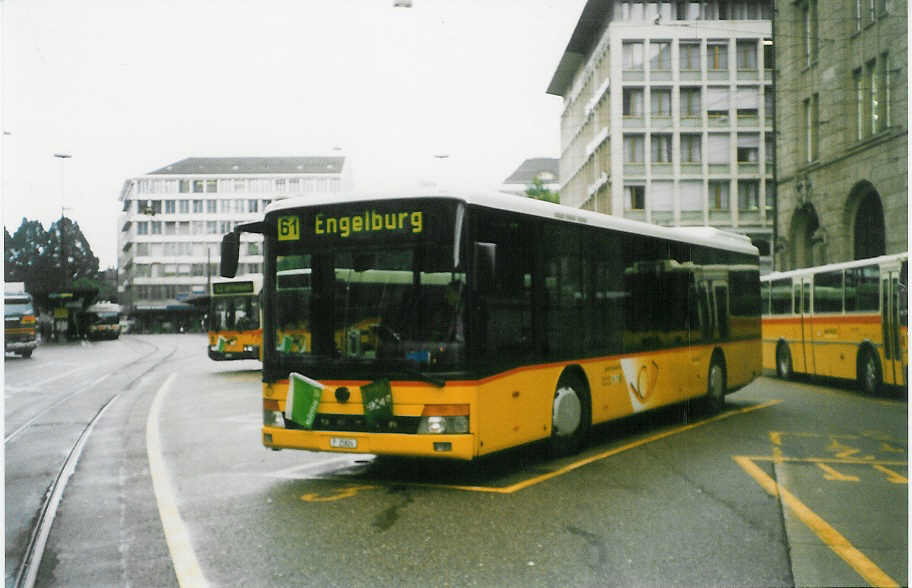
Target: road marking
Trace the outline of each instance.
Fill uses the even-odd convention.
[[[908,479],[900,474],[880,464],[876,464],[872,466],[879,471],[883,473],[887,474],[887,481],[896,484],[908,484]]]
[[[422,487],[502,494],[511,494],[566,474],[587,465],[621,453],[704,425],[772,406],[783,401],[778,399],[713,416],[705,420],[684,425],[634,441],[624,445],[580,459],[548,473],[542,474],[508,486],[484,486],[441,484],[413,482],[396,482],[398,484],[416,487]]]
[[[834,481],[859,482],[860,478],[858,476],[843,474],[838,471],[834,468],[822,462],[817,462],[816,465],[825,472],[824,479]]]
[[[181,586],[208,586],[192,547],[188,530],[180,516],[167,469],[162,454],[159,421],[161,406],[176,376],[173,372],[157,391],[147,418],[146,429],[146,438],[147,452],[155,496],[166,539],[178,581]]]
[[[308,502],[330,502],[353,497],[363,490],[371,490],[376,488],[376,486],[370,485],[361,485],[344,488],[335,489],[333,494],[324,496],[317,493],[309,493],[300,496],[300,500]]]
[[[900,586],[897,582],[890,577],[823,519],[806,506],[783,486],[771,478],[765,471],[755,464],[750,456],[732,456],[736,463],[764,489],[772,496],[777,497],[810,529],[835,553],[845,561],[873,586]]]

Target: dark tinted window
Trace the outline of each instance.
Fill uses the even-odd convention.
[[[771,314],[775,315],[792,314],[791,279],[785,279],[775,280],[771,282]]]
[[[879,270],[876,266],[872,267],[853,268],[845,270],[845,311],[870,311],[879,309]]]
[[[814,309],[815,313],[837,312],[842,313],[843,275],[841,269],[836,271],[824,272],[815,274],[813,279],[814,285],[813,295]]]

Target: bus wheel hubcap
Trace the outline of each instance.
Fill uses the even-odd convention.
[[[581,420],[581,403],[576,391],[571,387],[565,386],[559,388],[555,394],[553,409],[553,428],[556,434],[561,437],[572,435],[579,427]]]

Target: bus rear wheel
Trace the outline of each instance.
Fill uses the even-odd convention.
[[[789,380],[791,378],[793,373],[792,362],[789,348],[787,343],[783,342],[780,342],[777,347],[776,354],[776,368],[778,378]]]
[[[706,397],[708,408],[713,412],[719,412],[724,408],[725,402],[725,394],[727,386],[724,362],[718,357],[713,357],[709,368],[707,384],[707,397]]]
[[[879,392],[882,382],[882,378],[879,361],[874,351],[867,348],[862,351],[859,367],[858,380],[860,391],[866,395],[873,395]]]
[[[591,405],[587,388],[583,382],[577,377],[566,373],[559,380],[553,397],[552,408],[552,430],[549,442],[549,448],[551,455],[556,457],[570,455],[579,451],[582,447],[591,424]]]

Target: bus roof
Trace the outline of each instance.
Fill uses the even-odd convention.
[[[806,268],[801,268],[780,272],[772,272],[761,276],[761,281],[767,281],[779,279],[790,278],[796,276],[808,275],[822,272],[876,265],[881,265],[894,263],[896,264],[900,263],[908,258],[908,251],[903,253],[886,255],[877,257],[851,261],[834,263]]]
[[[122,306],[116,303],[107,301],[103,301],[95,303],[88,307],[87,312],[118,312],[118,313],[122,311]]]
[[[747,236],[710,227],[667,227],[581,209],[574,208],[535,199],[497,192],[457,194],[452,193],[430,194],[423,192],[408,192],[400,191],[395,193],[375,192],[366,192],[339,194],[324,194],[289,198],[275,201],[265,209],[264,214],[295,208],[334,204],[346,204],[377,200],[421,199],[448,199],[461,201],[467,204],[587,225],[650,236],[744,253],[758,256],[758,251]]]

